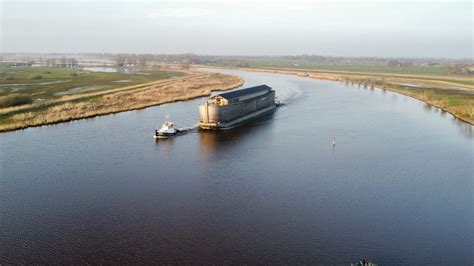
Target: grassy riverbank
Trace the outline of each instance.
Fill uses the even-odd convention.
[[[243,84],[243,80],[237,77],[228,75],[198,72],[175,72],[161,71],[154,74],[155,81],[144,83],[142,82],[151,79],[152,74],[133,79],[130,75],[124,76],[110,75],[115,73],[84,74],[94,78],[82,80],[82,86],[96,86],[98,79],[104,83],[111,82],[122,79],[132,79],[140,84],[128,86],[100,87],[95,90],[77,90],[70,94],[62,94],[57,92],[71,91],[69,87],[65,87],[60,83],[52,84],[47,88],[41,86],[41,91],[47,91],[48,98],[39,98],[35,95],[39,89],[21,90],[21,94],[33,97],[33,102],[4,108],[0,108],[0,131],[4,132],[29,127],[57,123],[126,111],[139,109],[170,102],[186,100],[208,95],[214,90],[225,90],[237,87]],[[10,90],[4,97],[12,95]]]
[[[16,94],[27,95],[31,97],[33,101],[44,99],[57,99],[63,96],[90,92],[146,83],[167,78],[183,76],[184,73],[170,70],[136,69],[124,69],[119,72],[105,72],[66,68],[38,67],[22,67],[16,68],[0,67],[0,97]]]
[[[295,75],[317,79],[331,80],[344,82],[348,84],[353,84],[369,88],[375,87],[400,93],[420,100],[450,113],[459,119],[470,124],[474,125],[474,77],[470,76],[464,76],[433,74],[410,74],[388,73],[382,73],[346,71],[319,70],[267,67],[255,67],[251,68],[241,68],[250,71],[277,73]]]

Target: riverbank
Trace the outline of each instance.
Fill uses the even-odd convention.
[[[407,74],[381,73],[355,72],[317,70],[297,69],[299,70],[280,68],[249,68],[234,68],[247,71],[273,73],[292,75],[324,80],[338,81],[367,88],[378,88],[395,92],[417,99],[451,114],[460,120],[470,124],[474,126],[474,78],[457,76],[433,75]]]
[[[344,87],[343,83],[299,78],[292,76],[228,70],[215,70],[223,73],[242,77],[249,85],[272,84],[288,105],[250,125],[222,131],[200,131],[157,142],[152,137],[154,128],[168,113],[178,127],[191,127],[198,117],[197,106],[203,98],[59,125],[16,131],[0,135],[2,165],[0,214],[9,214],[2,216],[2,249],[0,261],[32,263],[55,261],[62,264],[98,262],[145,263],[221,264],[225,262],[239,263],[234,254],[242,254],[247,264],[301,264],[311,262],[325,264],[348,264],[359,256],[374,258],[381,264],[393,262],[420,264],[467,264],[471,258],[471,225],[472,173],[472,147],[474,140],[474,128],[447,115],[420,107],[423,103],[373,89]],[[425,245],[426,241],[433,241],[433,245],[418,252],[405,252]],[[98,253],[97,242],[105,246]],[[335,135],[337,147],[330,145]],[[133,245],[139,252],[128,252]]]
[[[166,79],[153,82],[133,86],[129,86],[102,91],[69,96],[64,96],[56,100],[43,104],[33,104],[15,107],[0,109],[0,132],[11,131],[24,128],[58,123],[133,110],[141,109],[152,106],[178,101],[182,101],[205,96],[210,95],[212,91],[220,91],[232,89],[240,86],[244,83],[243,79],[236,76],[204,72],[188,72],[186,77]]]

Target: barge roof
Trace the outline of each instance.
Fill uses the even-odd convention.
[[[229,100],[230,99],[236,98],[240,97],[244,95],[255,93],[263,91],[268,91],[272,89],[272,88],[266,85],[258,85],[260,86],[256,86],[238,90],[228,92],[217,95],[215,96],[219,96]]]

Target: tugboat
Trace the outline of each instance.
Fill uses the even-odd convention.
[[[154,138],[156,139],[159,138],[166,138],[174,136],[180,133],[180,130],[176,129],[174,126],[173,122],[170,122],[168,119],[168,115],[165,122],[160,129],[155,130]]]

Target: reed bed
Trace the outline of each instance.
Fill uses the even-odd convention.
[[[349,85],[356,85],[360,87],[373,89],[375,87],[395,92],[417,99],[451,114],[457,118],[474,126],[474,85],[471,85],[474,81],[473,77],[462,77],[452,76],[404,74],[405,75],[382,73],[355,73],[335,71],[316,71],[294,70],[270,68],[244,68],[249,71],[266,72],[293,75],[309,78],[344,82]],[[445,81],[451,79],[452,81]]]
[[[213,73],[200,73],[177,79],[163,80],[157,82],[122,88],[104,92],[87,94],[83,94],[80,96],[65,96],[50,106],[36,108],[32,106],[28,109],[16,110],[12,113],[3,114],[3,118],[0,122],[0,131],[2,132],[36,126],[59,123],[74,120],[81,119],[127,111],[141,109],[148,107],[176,101],[182,101],[204,96],[210,95],[212,91],[220,91],[232,89],[241,86],[244,82],[242,79],[236,76]]]

